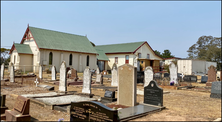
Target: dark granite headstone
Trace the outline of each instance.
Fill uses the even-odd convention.
[[[201,79],[201,83],[206,83],[208,80],[208,76],[202,76]]]
[[[92,101],[87,101],[85,102],[71,102],[70,115],[70,121],[106,121],[110,122],[114,121],[118,121],[118,111],[116,110],[114,110],[98,102]]]
[[[0,107],[4,107],[5,105],[6,95],[1,95],[0,104],[1,106]]]
[[[144,71],[137,71],[137,83],[143,83],[144,81],[143,82],[144,78]]]
[[[105,91],[105,93],[104,97],[111,98],[115,98],[115,91]]]
[[[117,98],[115,98],[115,91],[105,91],[104,97],[101,97],[102,102],[104,103],[108,103],[113,102],[117,100]]]
[[[185,82],[197,82],[197,76],[191,75],[185,75],[183,79]]]
[[[213,98],[221,98],[221,81],[214,81],[216,82],[212,82],[211,90],[211,94],[210,97]]]
[[[144,87],[144,103],[149,104],[160,106],[163,106],[163,89],[158,86],[156,82],[157,81],[152,80],[149,84],[148,86]]]
[[[169,77],[169,73],[164,73],[164,77]]]

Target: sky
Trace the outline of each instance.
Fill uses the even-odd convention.
[[[96,45],[100,45],[146,41],[147,41],[153,50],[157,50],[162,53],[166,48],[176,57],[184,58],[188,57],[187,51],[189,47],[196,43],[199,37],[206,35],[206,36],[221,37],[221,1],[64,1],[1,1],[1,47],[10,49],[14,43],[20,43],[28,24],[29,26],[41,28],[63,32],[85,36]]]

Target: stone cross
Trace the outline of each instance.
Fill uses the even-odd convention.
[[[63,91],[63,92],[67,91],[67,81],[66,76],[67,78],[66,72],[67,74],[66,69],[66,65],[65,61],[63,61],[60,67],[60,76],[59,87],[59,91]]]
[[[36,88],[38,83],[39,83],[37,77],[35,82],[34,80],[35,84],[36,82]]]
[[[91,73],[89,67],[86,67],[85,71],[84,69],[83,78],[83,84],[82,93],[92,94],[91,93]]]
[[[42,79],[42,76],[43,68],[41,64],[39,67],[39,78]]]
[[[169,66],[170,74],[170,83],[174,82],[174,84],[178,84],[177,79],[177,67],[172,61]]]
[[[152,67],[148,66],[145,68],[144,75],[144,87],[148,86],[151,80],[152,82],[153,79],[153,73],[154,75]]]
[[[4,78],[4,63],[2,63],[1,68],[1,80],[5,79]]]
[[[135,106],[137,99],[136,101],[137,92],[136,88],[137,80],[137,76],[136,71],[137,73],[137,68],[132,65],[128,64],[124,64],[124,65],[118,67],[118,89],[117,104],[119,104],[127,106]]]
[[[56,67],[54,66],[53,65],[51,70],[52,80],[56,80]]]
[[[10,72],[10,82],[15,82],[14,79],[14,66],[12,62],[10,62],[10,68],[9,66]]]
[[[116,67],[115,62],[113,66],[111,73],[112,71],[112,79],[111,86],[118,86],[118,78],[117,75],[118,77],[117,69],[117,65]]]

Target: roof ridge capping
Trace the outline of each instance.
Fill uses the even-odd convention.
[[[79,36],[86,37],[88,36],[79,35],[66,32],[64,32],[53,30],[41,28],[30,26],[28,27],[39,29],[50,31],[54,31],[55,32],[67,34]]]
[[[126,44],[139,43],[143,43],[148,41],[140,41],[138,42],[133,42],[127,43],[123,43],[111,44],[101,45],[97,45],[94,47],[100,46],[104,46],[113,45]]]

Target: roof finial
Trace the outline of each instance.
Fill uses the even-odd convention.
[[[15,43],[13,40],[13,45]]]

